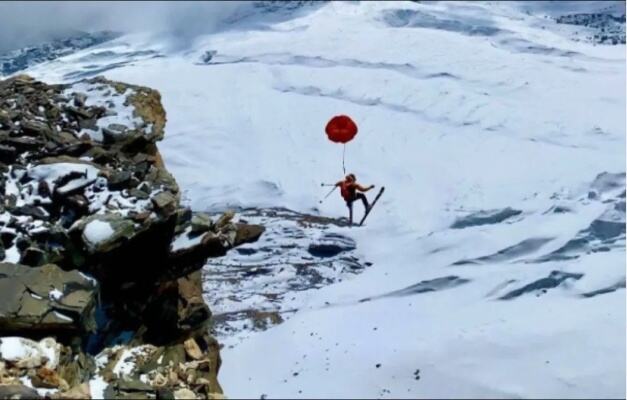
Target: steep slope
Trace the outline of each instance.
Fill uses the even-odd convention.
[[[31,69],[31,73],[58,81],[72,80],[79,74],[103,70],[107,77],[159,88],[170,117],[162,151],[192,208],[215,211],[234,206],[253,207],[278,206],[330,216],[344,216],[344,203],[332,198],[319,206],[320,182],[340,179],[342,148],[327,142],[322,129],[330,116],[344,112],[354,117],[361,131],[347,147],[347,166],[362,182],[386,186],[386,192],[364,229],[333,227],[326,231],[354,239],[356,256],[373,264],[359,275],[298,295],[300,307],[285,322],[223,350],[222,385],[231,397],[467,397],[625,396],[625,48],[574,40],[574,28],[506,3],[333,2],[322,6],[295,10],[289,18],[256,13],[234,22],[221,33],[198,39],[187,52],[172,54],[144,36],[126,36],[111,43],[108,52],[161,52],[162,57],[138,59],[117,66],[108,56],[87,64],[88,51]]]

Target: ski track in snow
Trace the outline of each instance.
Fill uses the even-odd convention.
[[[445,397],[625,397],[625,45],[607,46],[572,40],[579,27],[558,25],[541,14],[560,11],[543,3],[493,3],[333,2],[287,16],[255,14],[240,18],[222,32],[199,38],[185,53],[170,53],[146,36],[130,35],[27,70],[48,81],[65,81],[104,72],[107,77],[160,89],[168,116],[167,134],[159,149],[193,209],[212,211],[233,207],[285,207],[302,212],[337,217],[346,214],[344,203],[334,196],[319,204],[325,193],[319,182],[340,179],[341,148],[326,141],[323,126],[333,114],[353,115],[361,131],[346,149],[348,167],[363,182],[386,186],[386,192],[362,230],[336,226],[331,231],[357,246],[349,250],[351,265],[301,252],[310,239],[287,220],[267,219],[270,228],[262,240],[205,266],[205,296],[219,320],[223,363],[219,378],[228,397],[394,398]],[[246,314],[255,310],[280,313],[285,321],[262,330],[243,328]],[[563,2],[559,7],[593,12],[601,6],[592,2]],[[367,261],[373,265],[345,274],[344,267]],[[215,52],[208,62],[201,61],[207,51]]]

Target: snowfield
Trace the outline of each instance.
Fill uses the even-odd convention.
[[[25,71],[47,81],[69,81],[96,74],[160,90],[168,114],[167,135],[159,147],[194,210],[215,211],[230,207],[281,207],[328,216],[345,216],[346,209],[338,194],[319,204],[326,191],[320,184],[342,178],[342,147],[326,140],[324,126],[332,115],[349,114],[361,131],[346,147],[347,168],[362,182],[387,189],[363,228],[332,227],[331,231],[353,238],[360,257],[374,264],[360,274],[296,296],[299,310],[283,323],[223,348],[220,380],[227,397],[310,398],[432,398],[625,397],[625,108],[625,46],[598,45],[572,39],[583,27],[557,24],[544,16],[544,2],[520,7],[516,3],[398,2],[334,2],[279,12],[250,9],[214,34],[198,38],[190,48],[176,51],[147,35],[129,35]],[[220,299],[221,293],[208,290],[207,297]],[[553,3],[551,16],[560,11]]]

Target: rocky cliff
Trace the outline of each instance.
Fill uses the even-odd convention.
[[[222,395],[217,376],[220,363],[218,342],[206,332],[211,314],[202,297],[200,270],[208,258],[221,256],[238,244],[256,240],[264,230],[260,227],[232,223],[232,213],[214,219],[181,206],[179,187],[161,159],[156,144],[163,137],[166,117],[158,92],[152,89],[96,78],[67,85],[48,85],[22,75],[0,82],[0,397],[123,398],[210,398]]]

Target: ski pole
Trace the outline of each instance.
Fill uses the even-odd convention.
[[[324,187],[325,186],[335,186],[335,184],[320,183],[322,184],[320,185]]]
[[[320,205],[325,200],[334,192],[335,188],[334,186],[333,188],[323,199],[319,201]]]

